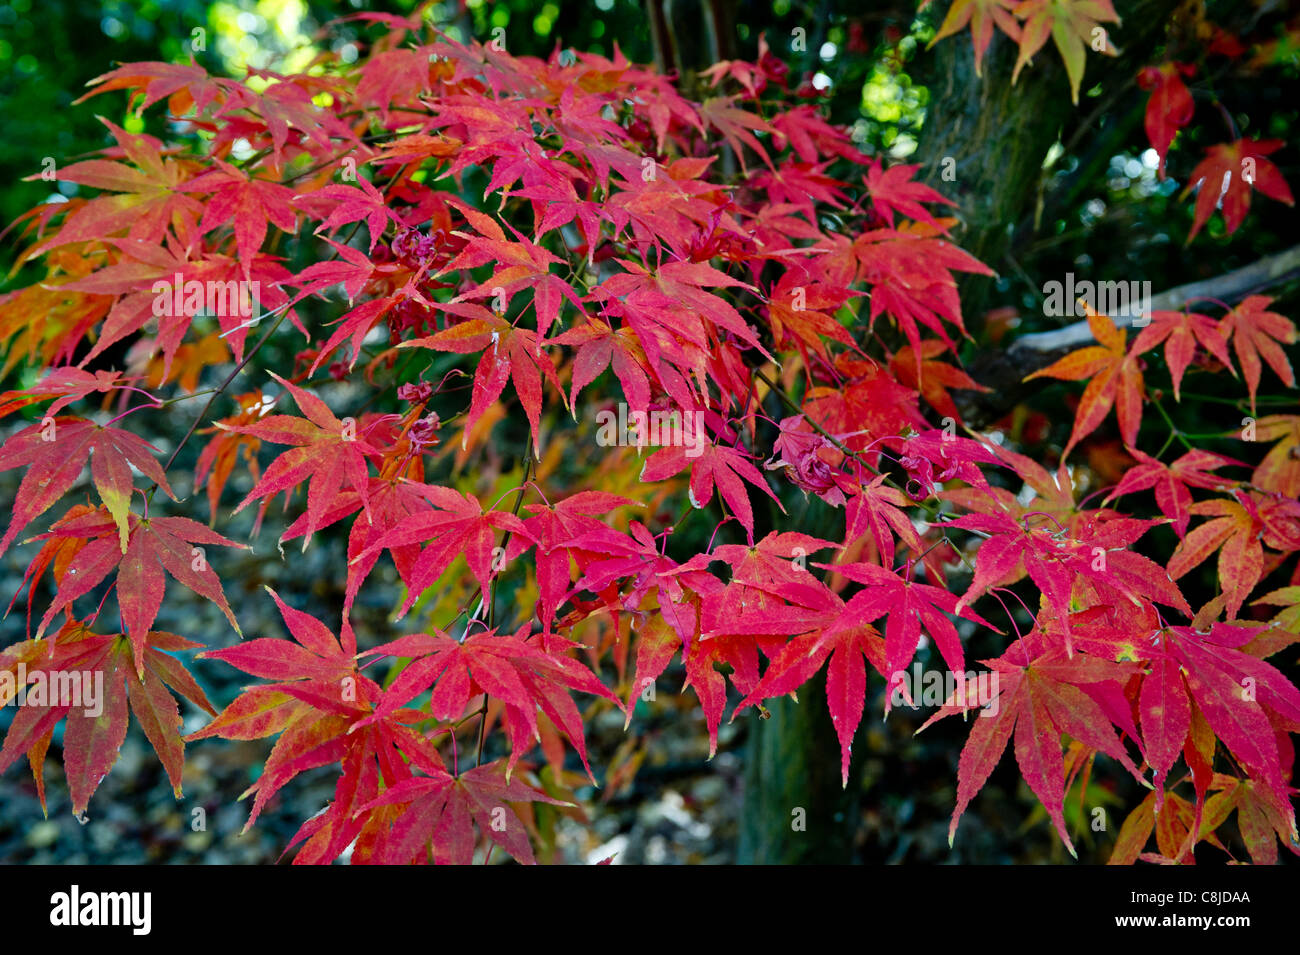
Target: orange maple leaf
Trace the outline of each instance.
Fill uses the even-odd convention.
[[[1135,445],[1141,418],[1144,395],[1144,384],[1138,357],[1126,351],[1126,333],[1108,318],[1099,314],[1085,302],[1081,302],[1094,337],[1100,344],[1076,350],[1053,364],[1028,376],[1025,381],[1042,376],[1075,381],[1091,378],[1079,403],[1072,433],[1064,452],[1066,457],[1077,443],[1097,428],[1113,405],[1115,409],[1123,440],[1130,446]]]

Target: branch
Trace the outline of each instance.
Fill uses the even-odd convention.
[[[1173,288],[1152,297],[1150,309],[1175,311],[1199,301],[1234,302],[1250,294],[1275,285],[1300,274],[1300,245],[1294,247],[1223,275]],[[1087,321],[1083,320],[1059,329],[1023,336],[1013,343],[1012,350],[1025,350],[1042,353],[1055,351],[1088,342],[1092,337]],[[1124,317],[1115,321],[1123,328],[1131,323],[1131,317]]]
[[[1050,363],[1069,350],[1093,340],[1086,320],[1062,328],[1023,336],[1004,349],[993,349],[980,353],[967,367],[968,374],[991,391],[977,392],[964,390],[953,392],[962,419],[971,428],[985,427],[1002,417],[1042,383],[1025,383],[1025,377]],[[1151,297],[1151,310],[1177,310],[1197,302],[1212,301],[1226,305],[1300,275],[1300,244],[1244,267],[1216,277],[1172,288]],[[1132,318],[1124,317],[1112,320],[1127,326]]]

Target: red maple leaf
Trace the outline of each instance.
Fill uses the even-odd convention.
[[[853,248],[859,263],[859,277],[871,285],[870,320],[873,326],[879,314],[888,313],[897,321],[914,353],[917,379],[921,376],[921,359],[923,348],[918,325],[927,327],[954,351],[955,346],[942,324],[945,320],[965,334],[953,272],[958,271],[992,276],[993,272],[969,254],[942,239],[913,235],[890,228],[864,232],[853,241]]]
[[[1192,498],[1188,487],[1218,490],[1226,490],[1236,483],[1206,472],[1227,466],[1244,466],[1242,462],[1207,451],[1193,450],[1186,453],[1168,466],[1139,450],[1130,448],[1139,465],[1128,470],[1121,481],[1109,495],[1109,499],[1154,487],[1156,501],[1162,513],[1170,519],[1180,539],[1184,538],[1190,518]]]
[[[1094,337],[1100,344],[1079,349],[1050,365],[1027,376],[1026,381],[1043,376],[1073,381],[1091,379],[1080,400],[1071,435],[1062,456],[1067,456],[1076,444],[1095,430],[1114,405],[1125,444],[1132,446],[1136,444],[1145,393],[1142,372],[1136,354],[1126,350],[1126,334],[1107,317],[1100,315],[1089,305],[1084,304],[1087,320]]]
[[[732,613],[715,625],[723,635],[780,635],[796,633],[772,658],[767,670],[737,705],[732,720],[743,709],[765,699],[793,693],[828,663],[826,697],[842,751],[842,783],[846,786],[853,739],[864,710],[866,687],[865,661],[883,675],[888,675],[885,644],[878,631],[824,586],[812,606],[773,605],[755,600],[752,613]]]
[[[574,559],[580,570],[593,560],[573,543],[585,534],[603,529],[607,526],[590,515],[601,514],[622,506],[641,506],[628,498],[596,491],[583,491],[552,504],[526,506],[531,515],[523,521],[528,536],[513,539],[504,556],[507,561],[514,559],[535,540],[536,544],[536,577],[539,591],[538,614],[545,631],[549,634],[556,611],[568,592],[571,582],[570,561]]]
[[[847,293],[817,282],[811,273],[792,268],[786,271],[772,288],[767,304],[767,319],[772,328],[774,339],[779,344],[794,344],[806,358],[809,348],[824,360],[830,361],[830,354],[825,338],[853,348],[857,347],[850,333],[834,316],[847,300]]]
[[[385,806],[400,806],[404,810],[383,827],[374,851],[375,861],[393,864],[424,862],[430,849],[437,864],[467,865],[473,862],[475,845],[474,828],[520,863],[536,864],[526,827],[508,803],[540,802],[561,806],[570,805],[510,778],[499,760],[454,776],[444,771],[410,779],[386,789],[382,795],[360,807],[357,812],[371,812]]]
[[[652,591],[660,613],[668,622],[684,645],[689,646],[698,630],[697,595],[711,595],[723,590],[723,583],[703,568],[708,563],[706,555],[698,555],[683,565],[665,555],[656,537],[639,521],[630,521],[628,535],[603,526],[592,528],[568,541],[560,542],[560,546],[576,547],[595,555],[610,555],[590,562],[567,596],[571,597],[582,591],[603,594],[617,582],[627,591],[607,599],[605,605],[631,611],[638,611]]]
[[[48,641],[34,640],[13,644],[0,653],[0,671],[13,678],[21,661],[30,684],[14,688],[26,695],[25,705],[19,707],[0,749],[0,772],[4,772],[25,751],[29,756],[43,808],[45,803],[43,760],[57,722],[66,719],[63,737],[63,759],[74,815],[81,816],[96,788],[117,760],[127,729],[128,706],[162,763],[177,798],[181,798],[184,744],[180,735],[181,717],[173,691],[214,715],[215,709],[174,653],[200,646],[172,634],[150,630],[143,641],[142,670],[131,664],[133,642],[122,634],[95,634],[80,622],[70,621]],[[57,696],[51,688],[64,685],[78,688],[70,697]],[[97,689],[85,684],[90,679],[103,682]],[[13,700],[0,698],[0,706]]]
[[[890,359],[889,366],[891,372],[900,384],[918,391],[925,400],[940,414],[960,422],[961,416],[948,389],[958,389],[982,392],[989,392],[989,388],[977,382],[959,368],[934,359],[947,349],[943,342],[927,338],[922,344],[919,378],[917,374],[915,357],[910,345],[901,349]]]
[[[92,481],[101,500],[116,524],[122,552],[127,548],[129,502],[134,491],[133,465],[175,500],[161,467],[154,458],[156,448],[133,433],[69,416],[51,418],[47,416],[42,422],[23,429],[7,440],[0,450],[0,471],[21,466],[28,466],[13,502],[11,523],[0,543],[0,554],[5,551],[20,531],[57,502],[73,485],[90,457]]]
[[[780,532],[774,531],[754,545],[720,545],[712,551],[711,559],[725,561],[731,568],[733,582],[799,603],[818,596],[823,587],[807,571],[807,557],[818,551],[837,546],[834,542],[813,537],[797,532]],[[807,590],[810,586],[815,590],[811,595]]]
[[[294,198],[294,204],[307,209],[317,204],[324,204],[332,207],[315,231],[319,233],[347,224],[364,220],[368,227],[370,238],[369,252],[373,255],[375,246],[391,221],[399,221],[394,213],[388,206],[383,194],[364,178],[358,178],[356,186],[334,184],[310,193],[299,195]]]
[[[886,712],[889,711],[892,694],[918,649],[922,626],[935,643],[948,667],[955,672],[965,672],[964,655],[956,628],[945,614],[956,614],[990,628],[995,628],[946,589],[916,582],[880,566],[866,563],[841,565],[815,565],[830,570],[866,586],[846,603],[845,614],[855,623],[871,622],[885,616],[885,656],[887,681]]]
[[[1225,339],[1230,340],[1237,355],[1249,391],[1253,413],[1255,409],[1256,395],[1262,372],[1261,357],[1289,388],[1297,387],[1294,373],[1282,346],[1296,343],[1296,327],[1290,320],[1279,314],[1266,310],[1273,299],[1260,295],[1253,295],[1246,298],[1223,318],[1221,328]]]
[[[754,134],[759,132],[773,134],[777,131],[760,116],[753,112],[737,108],[733,104],[738,97],[714,97],[706,100],[699,106],[699,114],[706,123],[718,131],[732,148],[743,169],[745,169],[745,146],[749,146],[769,168],[774,168],[767,151]]]
[[[72,211],[54,236],[39,247],[38,252],[59,245],[101,238],[125,231],[128,239],[159,245],[173,219],[198,216],[204,207],[185,193],[188,177],[193,174],[193,164],[162,157],[162,142],[152,136],[130,133],[100,117],[132,165],[105,159],[91,159],[58,168],[57,179],[116,193],[98,196]]]
[[[364,581],[378,560],[381,548],[370,547],[408,518],[425,514],[430,510],[429,503],[419,484],[404,480],[375,477],[371,479],[368,495],[369,509],[364,518],[353,519],[348,538],[348,571],[344,602],[344,614],[348,613]],[[325,528],[364,509],[362,496],[352,489],[341,492],[321,516],[317,529]],[[410,587],[412,571],[421,551],[417,543],[393,545],[387,548],[402,580]],[[310,522],[309,515],[304,513],[287,528],[280,539],[285,542],[304,535]]]
[[[417,490],[429,500],[433,507],[406,517],[375,539],[350,560],[354,564],[369,559],[383,549],[389,550],[420,543],[426,544],[409,571],[408,594],[399,611],[399,617],[405,615],[424,591],[433,585],[460,555],[464,556],[484,595],[488,594],[494,567],[493,549],[497,546],[496,530],[505,530],[531,541],[531,533],[521,520],[509,512],[484,509],[476,497],[440,486],[418,485]]]
[[[644,352],[632,328],[613,329],[604,319],[591,319],[585,325],[577,326],[550,340],[546,343],[575,346],[577,350],[573,359],[570,392],[570,407],[575,409],[578,394],[608,368],[612,369],[621,386],[630,410],[646,412],[650,402],[651,390]]]
[[[232,220],[238,257],[247,280],[254,260],[265,239],[269,222],[273,223],[284,232],[293,233],[297,228],[297,217],[291,203],[295,193],[282,184],[259,178],[251,178],[240,170],[214,157],[212,161],[218,167],[184,183],[178,190],[187,193],[210,193],[199,228],[204,234]]]
[[[579,312],[583,311],[581,299],[566,280],[549,272],[550,265],[561,264],[562,260],[514,230],[515,241],[509,240],[496,220],[462,203],[452,202],[471,223],[479,235],[467,235],[465,246],[438,275],[468,270],[490,262],[498,265],[492,276],[456,296],[451,302],[456,303],[482,298],[510,297],[518,290],[526,288],[532,291],[537,339],[543,339],[558,317],[563,300],[567,299]]]
[[[1176,400],[1180,400],[1180,389],[1183,376],[1195,355],[1197,344],[1222,363],[1234,374],[1222,323],[1204,315],[1185,311],[1153,311],[1149,317],[1149,324],[1142,328],[1131,344],[1130,353],[1135,356],[1148,352],[1164,341],[1164,357],[1170,372]]]
[[[1060,737],[1065,732],[1088,747],[1118,760],[1141,784],[1149,786],[1129,757],[1101,704],[1085,690],[1092,684],[1124,681],[1132,667],[1094,658],[1083,667],[1059,650],[1049,650],[1028,661],[1026,651],[1016,646],[998,660],[983,661],[997,674],[997,694],[992,701],[980,701],[985,709],[973,724],[958,765],[957,803],[949,828],[949,844],[953,842],[961,815],[992,774],[1014,732],[1014,755],[1024,780],[1043,805],[1070,854],[1078,856],[1066,830],[1063,810],[1065,773]],[[970,709],[966,699],[944,705],[928,722]]]
[[[380,774],[391,784],[411,777],[413,767],[433,771],[441,769],[441,759],[424,738],[402,724],[420,719],[420,714],[401,710],[380,721],[368,721],[382,694],[380,687],[359,671],[356,638],[345,616],[340,640],[320,619],[286,605],[274,591],[267,587],[294,639],[259,638],[228,648],[206,651],[200,656],[221,660],[253,675],[277,682],[249,687],[203,729],[188,736],[189,741],[213,737],[246,740],[281,734],[258,780],[243,795],[256,795],[244,831],[250,828],[273,796],[300,772],[337,762],[343,765],[334,800],[326,812],[306,822],[290,845],[309,838],[303,861],[331,861],[359,836],[361,828],[351,823],[358,806],[378,795]]]
[[[610,700],[622,708],[621,702],[579,660],[542,650],[539,644],[528,639],[528,623],[512,635],[497,634],[495,630],[480,631],[458,641],[440,632],[405,637],[363,653],[415,658],[388,686],[376,710],[357,725],[362,726],[382,719],[432,687],[430,712],[437,720],[454,720],[463,715],[472,697],[483,694],[505,703],[505,722],[512,749],[505,775],[508,781],[519,758],[532,748],[538,736],[537,710],[541,710],[577,751],[590,776],[581,716],[567,690],[574,689]]]
[[[641,477],[642,482],[661,481],[690,466],[691,472],[688,494],[692,507],[703,508],[712,500],[715,484],[722,499],[752,539],[754,524],[753,514],[744,481],[764,491],[784,513],[784,507],[768,486],[761,473],[740,449],[705,442],[702,446],[662,448],[650,456],[643,467]]]
[[[121,372],[104,370],[92,372],[69,366],[52,369],[38,382],[29,388],[0,392],[0,419],[31,404],[54,399],[53,403],[46,409],[46,415],[52,417],[65,407],[96,392],[108,393],[117,389],[130,388],[130,379],[123,377]]]
[[[759,590],[734,584],[704,607],[702,627],[719,626],[722,630],[705,634],[685,645],[674,629],[660,616],[655,616],[638,631],[634,678],[628,698],[627,716],[629,725],[637,697],[664,672],[676,653],[681,651],[685,677],[684,690],[690,687],[699,699],[709,737],[709,758],[716,754],[720,725],[727,698],[727,679],[719,667],[730,667],[729,680],[742,695],[753,691],[759,682],[759,651],[774,656],[784,643],[783,638],[773,634],[730,634],[725,631],[726,621],[737,619],[726,611],[737,607],[757,613],[761,607],[781,604],[779,599]]]
[[[1017,0],[954,0],[937,32],[928,45],[927,50],[940,40],[957,33],[969,24],[973,49],[976,75],[980,77],[982,59],[992,39],[994,25],[1013,40],[1020,42],[1022,30],[1013,15]],[[919,9],[924,9],[931,0],[922,0]]]
[[[1256,441],[1278,441],[1256,467],[1251,477],[1251,483],[1262,490],[1279,494],[1292,499],[1300,498],[1300,449],[1300,416],[1279,414],[1262,417],[1256,423]]]
[[[323,524],[326,511],[333,505],[346,483],[359,495],[368,512],[369,473],[367,455],[377,456],[381,453],[356,432],[355,422],[348,424],[335,417],[323,401],[270,371],[273,378],[290,392],[306,418],[274,414],[249,424],[216,424],[221,429],[276,444],[297,445],[293,449],[282,453],[265,471],[254,487],[235,509],[236,514],[257,499],[295,488],[304,481],[308,481],[307,524],[303,545],[304,552],[313,532]]]
[[[1192,64],[1186,64],[1171,60],[1158,66],[1148,66],[1139,71],[1138,84],[1140,88],[1151,91],[1144,118],[1144,125],[1148,138],[1159,157],[1158,174],[1162,180],[1166,177],[1165,168],[1168,149],[1178,131],[1191,120],[1194,112],[1194,104],[1190,93],[1183,82],[1183,77],[1193,77],[1197,68]]]
[[[1241,224],[1249,209],[1253,189],[1288,205],[1295,204],[1290,189],[1275,165],[1265,157],[1285,145],[1282,140],[1256,140],[1244,138],[1231,143],[1220,144],[1206,148],[1207,156],[1193,170],[1180,198],[1184,198],[1199,185],[1195,206],[1193,224],[1187,239],[1188,244],[1206,223],[1216,207],[1222,207],[1226,232],[1232,235]]]
[[[1144,739],[1155,740],[1154,754],[1147,754],[1154,768],[1167,770],[1172,761],[1173,746],[1181,746],[1190,728],[1184,696],[1189,696],[1215,733],[1242,766],[1270,790],[1281,806],[1286,806],[1292,834],[1296,828],[1286,779],[1290,760],[1279,751],[1274,725],[1296,732],[1300,725],[1300,693],[1277,669],[1241,649],[1259,635],[1256,628],[1214,624],[1206,634],[1189,627],[1168,627],[1155,635],[1166,659],[1144,679],[1141,705]],[[1148,694],[1146,685],[1155,679],[1156,684]]]
[[[203,67],[192,64],[177,64],[152,61],[126,64],[90,80],[86,85],[97,87],[76,100],[74,104],[104,93],[120,89],[133,90],[131,100],[136,110],[142,110],[165,97],[169,99],[169,110],[173,116],[182,117],[192,108],[200,115],[213,101],[224,100],[226,91],[237,85],[237,81],[221,77],[211,77]]]
[[[399,347],[422,348],[466,354],[483,351],[475,371],[470,408],[467,414],[462,444],[468,441],[469,432],[482,415],[500,396],[507,381],[511,381],[529,422],[534,449],[540,456],[540,422],[543,376],[563,395],[552,359],[541,346],[541,340],[536,332],[514,326],[510,322],[480,306],[467,304],[449,305],[441,308],[468,319],[428,337],[402,342]]]
[[[914,220],[938,226],[932,214],[921,204],[938,202],[953,206],[957,204],[926,184],[912,180],[920,164],[899,164],[884,170],[877,159],[868,169],[864,181],[873,206],[889,228],[894,228],[894,212]]]
[[[129,515],[126,547],[122,548],[115,519],[105,510],[97,510],[59,522],[35,540],[72,539],[88,540],[65,569],[58,591],[42,618],[37,631],[38,640],[61,610],[70,609],[74,601],[97,586],[111,572],[117,570],[116,591],[121,619],[133,647],[137,672],[143,672],[146,641],[164,597],[165,573],[217,605],[237,632],[240,628],[225,598],[218,576],[207,563],[203,547],[212,545],[245,548],[186,517],[141,518],[133,513]]]
[[[1264,557],[1262,545],[1264,526],[1257,501],[1251,496],[1237,490],[1234,498],[1220,498],[1194,503],[1187,509],[1191,515],[1207,516],[1211,519],[1195,527],[1183,537],[1168,564],[1169,575],[1176,580],[1204,561],[1216,550],[1220,550],[1218,570],[1230,617],[1234,617],[1264,572]]]

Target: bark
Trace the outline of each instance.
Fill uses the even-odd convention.
[[[1212,304],[1233,304],[1247,296],[1300,276],[1300,246],[1295,246],[1220,276],[1176,287],[1152,296],[1151,311],[1173,311]],[[1093,336],[1085,319],[1068,326],[1051,331],[1022,336],[1011,346],[1014,351],[1047,353],[1080,346],[1091,341]],[[1117,320],[1116,324],[1127,325],[1133,323],[1133,316]],[[1026,357],[1026,361],[1036,360]]]
[[[1011,86],[1010,79],[1017,53],[1015,44],[996,30],[983,62],[983,77],[976,76],[968,32],[941,41],[926,54],[920,79],[930,90],[930,102],[915,157],[923,166],[922,175],[956,202],[961,227],[954,236],[960,246],[1000,273],[1012,263],[1008,255],[1027,241],[1047,213],[1069,206],[1078,188],[1109,160],[1111,146],[1125,138],[1141,118],[1141,105],[1133,78],[1161,40],[1177,0],[1118,0],[1114,6],[1123,23],[1113,33],[1124,42],[1115,58],[1090,53],[1078,107],[1071,106],[1067,76],[1053,43],[1049,41]],[[1077,173],[1051,193],[1045,192],[1042,164],[1056,141],[1081,159]],[[993,279],[967,275],[959,280],[962,308],[969,323],[992,306]],[[1084,95],[1100,81],[1106,87],[1099,101]],[[945,169],[955,172],[956,179],[944,179]]]
[[[701,92],[697,78],[700,71],[720,60],[735,58],[735,0],[648,0],[646,6],[656,63],[661,72],[678,74],[680,88],[686,96],[698,99]]]
[[[1050,380],[1024,381],[1025,377],[1092,341],[1092,334],[1085,319],[1059,329],[1022,336],[1005,349],[993,350],[979,354],[966,368],[973,378],[991,389],[987,392],[955,391],[953,395],[964,422],[977,429],[999,419],[1037,390],[1050,384]],[[1210,303],[1232,305],[1246,297],[1300,277],[1300,246],[1295,246],[1251,264],[1216,277],[1175,287],[1151,296],[1151,311],[1204,307]]]
[[[976,76],[969,37],[964,33],[941,41],[928,54],[932,68],[923,79],[931,93],[916,157],[923,165],[921,175],[958,203],[954,212],[961,224],[953,236],[961,247],[999,272],[1010,243],[1010,229],[1033,209],[1038,198],[1044,157],[1061,132],[1062,98],[1069,102],[1064,69],[1043,52],[1015,87],[1009,81],[1017,50],[1008,39],[997,33],[984,59],[982,77]],[[979,316],[988,308],[994,280],[968,276],[958,282],[964,315]]]
[[[798,703],[787,697],[767,701],[771,716],[765,720],[751,714],[744,768],[744,801],[740,821],[740,838],[737,859],[739,864],[843,864],[853,861],[855,833],[858,827],[861,780],[861,759],[851,761],[848,786],[841,786],[839,743],[826,705],[825,670],[798,691]],[[864,745],[860,726],[855,752],[861,752]],[[863,724],[874,715],[866,712]]]

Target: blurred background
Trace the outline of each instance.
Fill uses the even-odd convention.
[[[1063,71],[1050,44],[1011,92],[1007,79],[1015,50],[996,37],[980,81],[973,76],[969,33],[926,49],[948,3],[917,15],[914,2],[755,2],[666,4],[641,0],[482,0],[434,4],[433,15],[454,37],[487,39],[501,27],[513,54],[547,56],[559,45],[677,69],[688,86],[715,55],[755,59],[760,35],[790,67],[790,86],[812,84],[832,121],[847,125],[864,152],[922,165],[921,178],[960,201],[958,241],[997,270],[997,280],[973,279],[962,287],[965,318],[975,337],[962,354],[970,362],[997,350],[1005,335],[1053,327],[1042,313],[1042,282],[1070,270],[1151,280],[1155,292],[1243,265],[1295,243],[1294,210],[1257,199],[1243,228],[1227,241],[1218,216],[1190,249],[1191,204],[1176,199],[1203,147],[1232,137],[1204,113],[1180,136],[1163,183],[1141,124],[1147,97],[1134,83],[1138,67],[1159,61],[1165,23],[1146,0],[1115,3],[1128,28],[1123,58],[1090,68],[1079,107],[1071,106]],[[873,683],[848,790],[839,789],[838,746],[814,685],[798,707],[782,700],[765,725],[749,716],[723,726],[719,754],[710,762],[704,724],[693,695],[661,692],[683,679],[675,668],[626,734],[619,715],[607,713],[588,727],[593,767],[607,767],[602,789],[583,788],[590,826],[565,817],[545,817],[550,858],[566,862],[673,863],[721,862],[1024,863],[1070,861],[1008,754],[965,817],[954,850],[946,844],[959,752],[970,727],[951,719],[915,736],[927,713],[897,710],[883,722],[880,680]],[[166,136],[157,108],[142,119],[127,112],[123,94],[109,94],[73,108],[87,81],[124,61],[188,61],[193,30],[206,31],[198,62],[214,73],[242,77],[247,68],[299,70],[325,45],[350,62],[374,33],[355,23],[320,29],[335,17],[364,10],[409,14],[413,3],[159,0],[3,0],[0,4],[0,217],[6,224],[38,203],[76,194],[75,183],[24,182],[49,155],[66,164],[109,144],[98,113],[131,130]],[[117,765],[96,793],[84,825],[72,817],[57,758],[47,763],[48,819],[43,816],[25,763],[0,776],[0,861],[56,863],[273,863],[299,823],[333,796],[333,771],[309,772],[284,789],[249,834],[239,834],[249,810],[237,797],[253,780],[272,742],[209,741],[188,745],[184,800],[176,801],[154,755],[134,726]],[[1217,61],[1213,82],[1191,82],[1200,110],[1222,100],[1243,133],[1289,141],[1273,159],[1295,189],[1300,180],[1294,137],[1300,106],[1300,32],[1281,4],[1204,4],[1226,29],[1274,39],[1262,52],[1274,82],[1259,82]],[[280,529],[267,526],[253,555],[213,561],[246,634],[284,635],[281,621],[261,589],[266,583],[326,621],[339,619],[345,542],[337,527],[285,561],[266,558]],[[1132,781],[1109,772],[1067,796],[1067,816],[1083,862],[1104,862],[1125,814],[1142,796]],[[1069,420],[1047,416],[1029,399],[991,412],[990,422],[1040,461],[1057,452]],[[156,626],[183,634],[227,633],[215,607],[171,587]],[[216,705],[225,706],[243,683],[234,669],[198,662],[192,669]],[[785,504],[804,532],[834,537],[840,517],[797,496]],[[358,634],[388,635],[390,606],[373,586],[357,607]],[[28,544],[0,557],[0,596],[7,605],[36,549]],[[807,805],[827,827],[796,838],[771,836],[788,822],[788,805]],[[1121,453],[1090,458],[1084,484],[1111,485],[1126,465]],[[1203,431],[1232,426],[1238,409],[1207,403]],[[24,637],[22,601],[0,625],[0,646]],[[191,421],[187,410],[169,417],[160,448],[178,442]],[[361,391],[339,382],[326,395],[333,408],[363,401]],[[1295,282],[1273,290],[1283,314],[1299,314]],[[967,649],[971,660],[997,655],[1001,649],[988,634]],[[0,295],[40,277],[31,267],[5,277]],[[222,530],[240,541],[251,531],[251,510]],[[955,155],[961,175],[956,183],[940,181],[939,163]],[[0,473],[0,500],[12,498],[21,472]],[[21,248],[10,235],[0,245],[5,273]],[[1107,831],[1089,826],[1095,806],[1107,811]],[[25,370],[19,365],[0,384],[21,388]],[[195,807],[207,813],[203,832],[190,827]],[[202,713],[188,712],[187,733],[206,723]],[[293,359],[270,348],[266,364]],[[192,444],[177,466],[193,470]],[[666,15],[669,33],[650,27]]]

